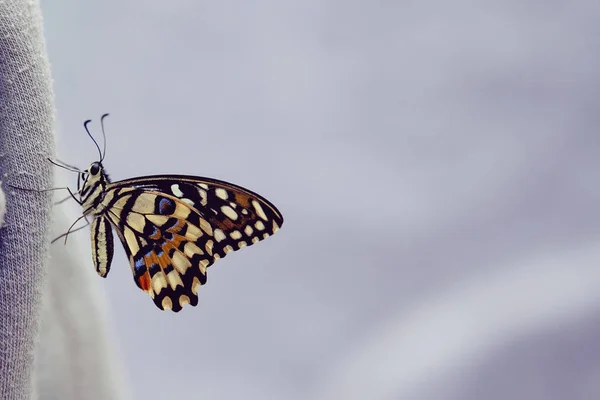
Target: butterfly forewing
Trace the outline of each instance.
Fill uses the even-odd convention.
[[[235,250],[251,245],[272,235],[282,226],[283,218],[275,206],[257,194],[241,187],[217,180],[184,176],[154,176],[134,179],[112,183],[106,188],[106,194],[102,202],[106,210],[106,214],[115,228],[128,254],[135,281],[140,288],[148,292],[159,308],[179,311],[184,304],[197,305],[197,289],[206,282],[206,270],[216,260]]]
[[[226,182],[205,178],[199,178],[184,176],[161,176],[135,179],[119,182],[110,185],[116,187],[132,186],[138,189],[159,192],[169,196],[190,206],[201,218],[200,222],[205,225],[206,221],[212,230],[209,234],[214,237],[214,251],[219,257],[223,257],[231,251],[253,244],[270,236],[280,229],[283,219],[280,213],[274,205],[260,195],[241,187]]]

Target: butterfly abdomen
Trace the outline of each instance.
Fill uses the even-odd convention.
[[[91,228],[92,254],[97,273],[102,277],[106,277],[110,269],[114,251],[112,228],[108,219],[103,216],[99,216],[92,221]]]

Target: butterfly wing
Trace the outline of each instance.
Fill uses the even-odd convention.
[[[213,230],[214,240],[214,251],[217,257],[223,257],[229,252],[265,239],[279,230],[283,223],[283,217],[277,208],[265,198],[247,189],[227,182],[206,178],[186,176],[169,175],[167,176],[152,176],[116,182],[110,186],[117,188],[134,187],[138,189],[163,193],[187,204],[202,218],[208,222]]]
[[[143,290],[149,293],[159,308],[179,311],[184,304],[196,305],[198,301],[197,289],[206,282],[206,269],[215,261],[232,251],[251,245],[272,235],[282,226],[283,219],[276,207],[259,195],[241,187],[224,182],[203,178],[176,176],[155,176],[116,182],[108,187],[103,202],[107,210],[106,214],[115,228],[128,254],[136,283]]]

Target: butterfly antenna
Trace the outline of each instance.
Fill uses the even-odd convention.
[[[106,148],[106,137],[104,127],[104,118],[110,115],[109,113],[105,113],[105,114],[101,116],[101,121],[100,119],[101,124],[101,128],[103,136],[103,149],[101,158],[100,162],[102,162],[105,156]]]
[[[80,173],[84,172],[73,166],[65,163],[59,160],[54,160],[50,158],[47,158],[48,161],[54,165],[72,172]]]
[[[84,127],[88,135],[94,143],[99,153],[100,159],[102,159],[102,153],[99,146],[97,142],[91,134],[87,126],[91,121],[92,120],[86,120],[84,123]]]

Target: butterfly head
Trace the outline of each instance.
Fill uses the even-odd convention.
[[[102,198],[107,184],[111,182],[101,162],[97,162],[93,162],[87,169],[80,173],[78,180],[78,191],[80,195],[84,211],[91,207],[95,207]]]
[[[89,167],[80,174],[79,179],[83,186],[81,186],[83,193],[83,188],[94,184],[98,182],[103,183],[110,183],[109,177],[101,162],[93,162]]]

